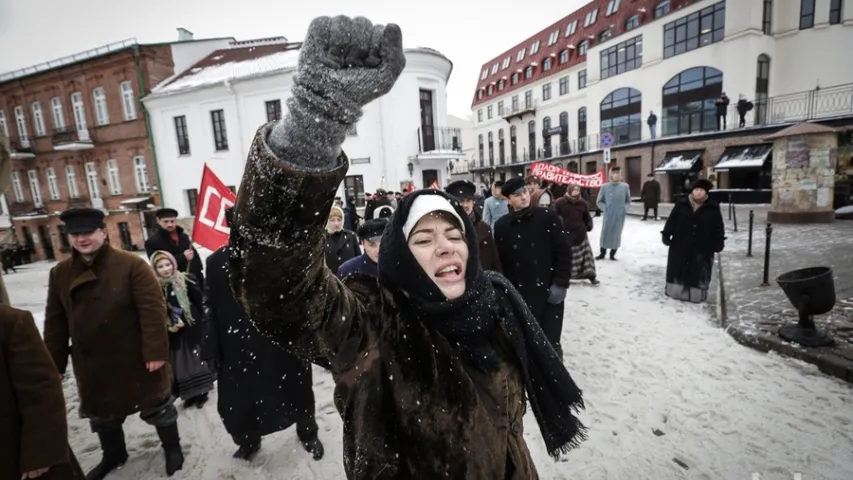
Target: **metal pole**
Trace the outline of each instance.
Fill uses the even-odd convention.
[[[736,209],[733,205],[732,210],[733,214],[734,230],[735,233],[738,232]]]
[[[728,220],[732,220],[732,195],[730,192],[728,195]]]
[[[747,256],[752,257],[753,230],[754,224],[754,211],[750,209],[749,216],[749,220],[748,243],[748,247]]]
[[[773,228],[772,230],[772,226],[769,222],[766,227],[766,232],[765,253],[764,260],[763,279],[762,286],[769,286],[769,265],[770,257],[771,239]]]

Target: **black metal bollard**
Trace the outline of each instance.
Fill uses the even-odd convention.
[[[754,211],[750,209],[749,216],[749,220],[748,243],[748,247],[747,256],[752,258],[752,246],[753,238],[754,216]]]
[[[728,195],[728,220],[732,220],[732,212],[733,208],[732,201],[732,195],[730,192]]]
[[[772,230],[772,226],[769,222],[766,227],[765,255],[764,258],[763,281],[761,285],[764,286],[769,286],[769,265],[770,257],[771,239],[773,228]]]
[[[736,208],[733,207],[732,209],[733,215],[734,231],[735,233],[738,232],[737,217],[736,212]]]

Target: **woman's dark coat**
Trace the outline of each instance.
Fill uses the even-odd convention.
[[[709,198],[694,212],[688,199],[679,200],[675,205],[667,220],[662,233],[664,244],[669,246],[668,260],[666,274],[666,282],[694,288],[708,288],[711,278],[714,254],[723,251],[725,236],[724,224],[718,203]]]
[[[556,201],[553,208],[556,213],[560,216],[564,229],[569,236],[571,244],[575,246],[581,245],[587,237],[587,233],[593,229],[593,221],[589,211],[588,203],[582,198],[572,198],[564,196]]]
[[[343,419],[344,468],[349,479],[497,479],[526,480],[538,478],[525,442],[522,420],[526,403],[520,369],[505,362],[492,374],[480,374],[463,362],[446,338],[419,320],[404,294],[374,278],[354,274],[342,282],[323,267],[325,213],[330,211],[335,189],[345,177],[349,162],[341,155],[341,165],[327,172],[311,173],[286,167],[265,144],[269,125],[261,128],[252,145],[235,210],[236,227],[231,228],[231,282],[238,299],[257,326],[292,353],[330,369],[336,383],[335,404]]]
[[[661,184],[656,180],[652,179],[645,182],[642,187],[641,196],[644,204],[644,208],[649,209],[658,208],[661,196]]]
[[[475,226],[479,245],[480,264],[483,270],[488,270],[502,272],[502,267],[499,254],[490,228],[482,219],[482,214],[475,208],[472,217],[472,222]]]
[[[175,259],[177,263],[179,271],[191,274],[195,277],[202,289],[205,280],[202,261],[190,238],[179,225],[176,229],[178,239],[177,243],[173,240],[170,233],[158,226],[155,234],[148,238],[145,243],[146,254],[149,259],[155,251],[165,251],[171,254]],[[186,260],[184,252],[190,248],[194,253],[191,261]]]
[[[337,233],[326,233],[325,252],[326,264],[332,272],[337,275],[339,267],[345,262],[362,254],[358,241],[357,236],[354,232],[347,230],[342,230]]]
[[[207,334],[202,350],[202,359],[219,365],[218,410],[228,433],[237,436],[257,431],[262,436],[286,429],[303,417],[314,414],[315,402],[311,365],[289,353],[258,332],[234,298],[229,281],[228,258],[231,250],[226,245],[206,259],[207,280],[206,287]]]
[[[184,320],[185,326],[180,329],[176,332],[169,332],[170,348],[174,351],[179,350],[184,343],[188,344],[191,349],[201,345],[204,334],[204,303],[203,292],[196,282],[194,276],[188,274],[186,282],[188,293],[188,297],[191,304],[191,314],[194,322],[190,325]],[[167,302],[174,307],[180,307],[177,297],[173,293],[173,287],[169,284],[164,291]]]

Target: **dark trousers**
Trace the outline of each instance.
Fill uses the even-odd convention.
[[[739,113],[739,127],[745,127],[746,122],[745,118],[746,112],[742,113]]]
[[[643,220],[645,220],[648,218],[648,214],[649,210],[653,210],[654,216],[653,218],[657,219],[658,217],[658,208],[656,205],[655,207],[647,208],[649,207],[644,208],[644,213]]]
[[[725,130],[727,127],[727,116],[725,112],[722,113],[718,112],[717,115],[717,124],[718,130]]]
[[[539,319],[540,325],[546,337],[551,343],[555,350],[560,351],[560,342],[563,326],[565,301],[558,304],[547,303]]]
[[[307,442],[317,438],[319,428],[316,419],[315,415],[310,415],[296,422],[297,435],[300,441]],[[255,431],[239,434],[232,434],[232,438],[237,445],[248,445],[261,443],[261,437],[260,433]]]
[[[174,405],[174,398],[170,397],[156,406],[142,409],[140,412],[140,418],[145,422],[157,428],[165,427],[176,422],[178,414],[177,410]],[[126,417],[122,416],[121,417],[101,418],[90,418],[90,425],[93,432],[96,433],[120,429],[125,421]]]

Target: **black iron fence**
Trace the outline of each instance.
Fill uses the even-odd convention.
[[[92,141],[89,131],[86,129],[79,129],[75,126],[68,126],[55,129],[52,136],[52,142],[54,146],[72,143],[91,143]]]
[[[461,129],[449,127],[420,127],[417,132],[419,148],[419,153],[424,153],[440,151],[457,152],[461,152],[463,147],[462,142]]]
[[[33,148],[31,140],[27,137],[10,137],[9,139],[11,151],[13,153],[33,153]]]

